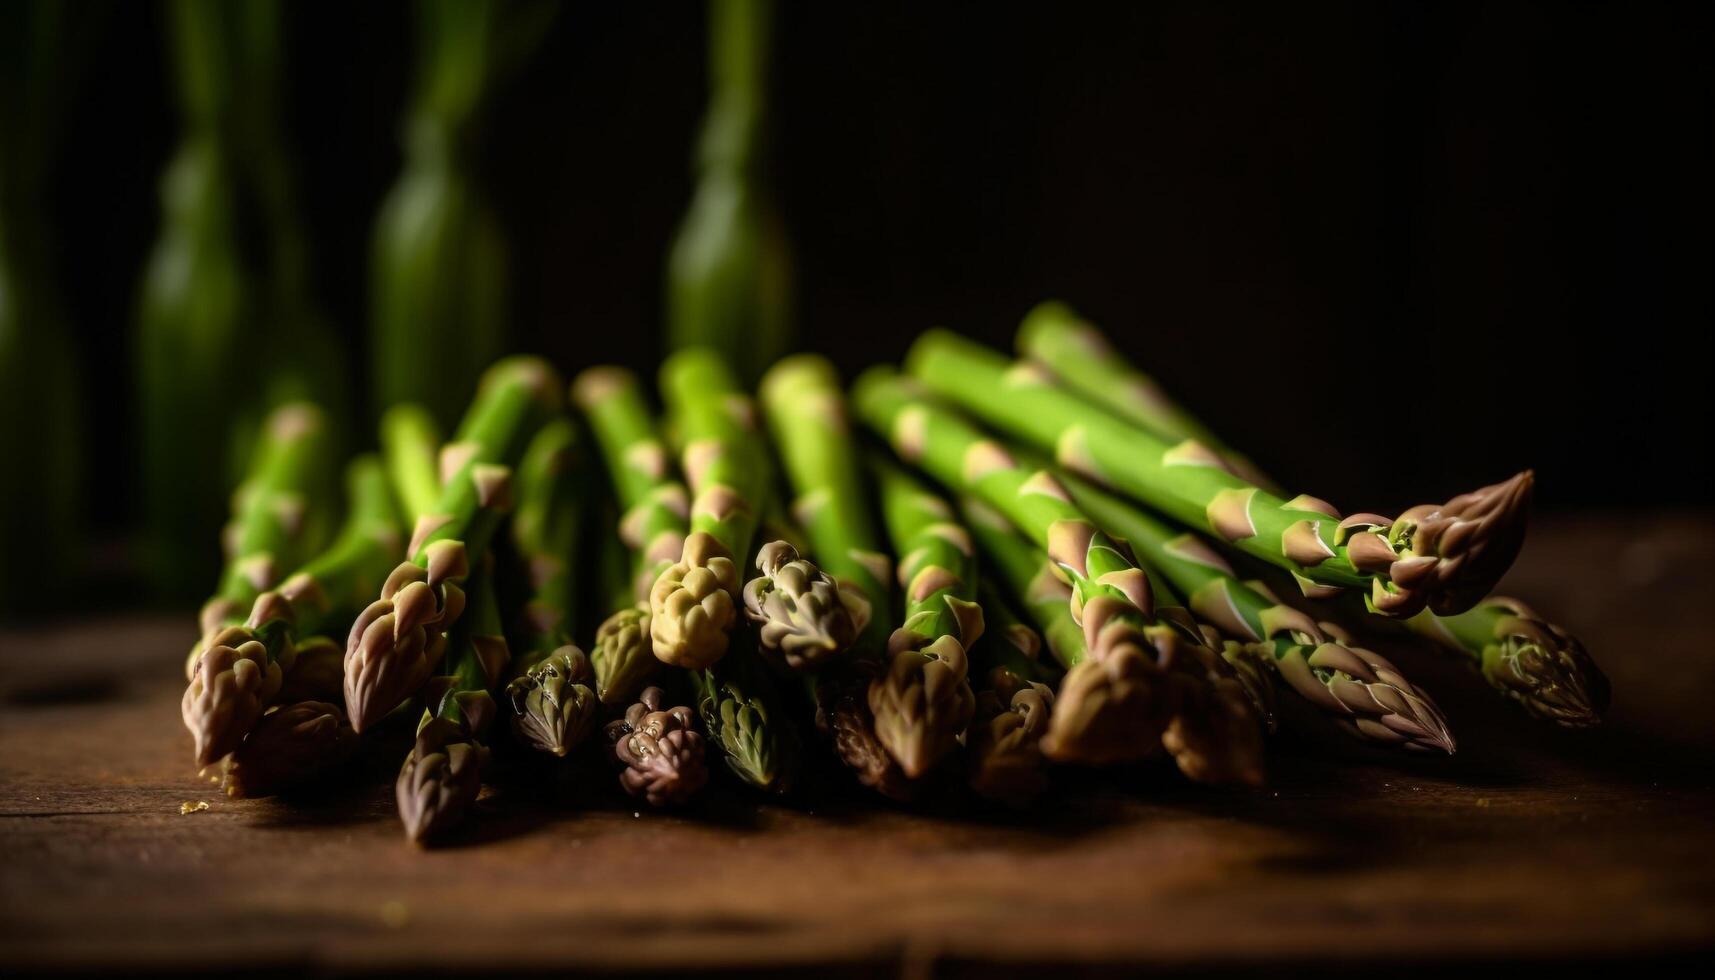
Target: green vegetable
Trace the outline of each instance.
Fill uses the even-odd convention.
[[[1232,475],[1212,451],[1193,441],[1173,446],[1060,389],[1030,365],[1010,365],[1002,356],[945,331],[932,331],[917,339],[908,358],[911,373],[929,388],[1038,449],[1053,449],[1060,463],[1083,476],[1156,507],[1181,522],[1209,532],[1255,556],[1291,570],[1315,594],[1327,587],[1364,589],[1373,608],[1388,615],[1409,616],[1427,605],[1443,615],[1464,610],[1486,594],[1512,561],[1522,543],[1532,477],[1528,472],[1438,506],[1413,507],[1394,519],[1366,513],[1339,520],[1327,503],[1304,495],[1286,501]]]
[[[1054,759],[1105,765],[1145,757],[1158,746],[1168,751],[1186,775],[1201,781],[1258,783],[1262,778],[1261,726],[1242,691],[1209,672],[1210,664],[1188,648],[1205,643],[1202,635],[1153,616],[1147,575],[1072,503],[1066,490],[1046,471],[1031,472],[1020,466],[1004,448],[929,399],[910,381],[884,369],[873,369],[858,380],[852,397],[860,416],[907,461],[922,468],[942,484],[975,497],[1003,514],[1047,553],[1073,587],[1070,608],[1084,629],[1088,657],[1070,670],[1061,686],[1044,751]]]

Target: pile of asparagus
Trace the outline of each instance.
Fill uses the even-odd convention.
[[[1165,757],[1194,782],[1261,784],[1279,696],[1302,698],[1360,739],[1406,751],[1452,753],[1455,739],[1432,697],[1359,639],[1387,618],[1401,622],[1471,663],[1492,688],[1536,717],[1570,727],[1596,724],[1607,702],[1607,682],[1578,642],[1516,601],[1488,594],[1521,547],[1531,474],[1391,516],[1341,513],[1317,496],[1287,496],[1061,304],[1042,304],[1023,321],[1017,361],[938,329],[919,338],[902,369],[873,367],[847,390],[823,358],[796,354],[771,367],[755,401],[717,353],[685,348],[660,366],[658,418],[638,377],[616,366],[586,369],[564,390],[553,368],[536,358],[509,358],[490,368],[454,436],[443,444],[427,410],[399,404],[383,420],[379,452],[348,465],[344,523],[333,527],[328,427],[313,405],[291,404],[269,418],[226,533],[226,573],[202,614],[182,708],[199,763],[235,797],[278,793],[327,777],[372,733],[415,721],[417,732],[396,779],[397,810],[411,841],[434,841],[470,813],[496,750],[542,766],[588,751],[606,757],[624,791],[656,807],[688,803],[718,771],[767,794],[791,791],[820,759],[838,759],[863,786],[907,802],[954,793],[1025,806],[1046,790],[1052,765],[1112,766]]]

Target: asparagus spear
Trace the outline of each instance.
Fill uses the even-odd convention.
[[[1046,471],[1026,472],[1000,445],[925,397],[918,386],[890,371],[877,368],[858,379],[853,398],[861,417],[901,455],[946,485],[975,496],[1002,513],[1046,551],[1073,588],[1070,610],[1083,627],[1089,655],[1063,681],[1044,751],[1053,759],[1103,764],[1146,757],[1157,744],[1171,753],[1182,772],[1202,782],[1261,782],[1261,730],[1249,701],[1228,675],[1208,673],[1214,665],[1186,648],[1204,643],[1202,636],[1153,617],[1147,575],[1071,503],[1068,492]]]
[[[1576,727],[1597,723],[1607,700],[1608,682],[1574,637],[1522,610],[1517,600],[1492,596],[1466,612],[1446,618],[1422,611],[1410,620],[1412,628],[1456,651],[1474,656],[1485,678],[1503,695],[1516,699],[1534,716]],[[1017,338],[1020,353],[1049,367],[1064,384],[1135,425],[1168,439],[1194,439],[1215,452],[1235,474],[1268,489],[1272,484],[1249,460],[1237,453],[1113,349],[1099,331],[1060,303],[1044,303],[1028,314]],[[1541,650],[1543,655],[1485,655],[1485,650],[1506,648],[1510,643],[1522,650]]]
[[[867,693],[871,682],[882,669],[887,640],[895,622],[891,606],[892,562],[882,547],[869,506],[869,490],[836,371],[824,357],[800,353],[778,362],[764,377],[761,388],[763,407],[794,497],[791,510],[804,529],[814,556],[835,582],[857,632],[848,658],[826,679],[820,701],[837,753],[863,784],[897,799],[915,796],[916,788],[877,738]]]
[[[573,386],[574,397],[588,415],[626,513],[620,533],[640,556],[640,567],[653,570],[666,550],[660,546],[675,540],[685,542],[676,554],[691,551],[691,538],[686,537],[684,493],[668,476],[669,459],[653,436],[655,431],[637,383],[629,374],[611,367],[586,370]],[[772,684],[761,670],[747,633],[736,656],[726,656],[719,664],[691,672],[698,710],[710,737],[724,753],[728,767],[745,782],[766,790],[784,790],[789,784],[796,758],[788,722],[779,708]],[[604,703],[616,703],[647,676],[646,668],[656,664],[649,653],[654,637],[652,604],[615,612],[598,630],[593,656]],[[704,526],[728,530],[749,517],[748,512],[722,524],[705,511]],[[669,560],[657,577],[686,573],[684,565]],[[730,594],[706,581],[718,594],[707,596],[715,605],[724,596],[731,611]],[[754,470],[737,474],[761,484]],[[731,581],[736,581],[736,568],[725,558]],[[706,489],[712,500],[721,489],[717,483]],[[700,568],[687,576],[696,580],[709,570]],[[748,400],[729,402],[747,411]],[[612,682],[603,687],[604,666]]]
[[[692,489],[691,528],[678,561],[661,570],[650,592],[651,634],[655,654],[662,662],[695,670],[714,665],[726,652],[729,634],[739,622],[739,564],[748,555],[766,482],[763,457],[754,429],[754,408],[718,354],[704,348],[678,351],[662,365],[660,384],[673,422],[683,445],[683,467]]]
[[[760,174],[766,108],[766,68],[770,47],[772,0],[713,0],[709,6],[709,58],[710,104],[697,150],[696,191],[670,250],[666,278],[669,343],[676,349],[704,345],[723,352],[749,382],[788,348],[790,338],[791,262],[782,222]]]
[[[380,442],[389,477],[398,500],[411,522],[434,509],[442,490],[438,465],[441,437],[433,418],[426,408],[416,403],[400,403],[389,408],[383,415],[380,427]]]
[[[790,509],[804,530],[824,572],[836,583],[848,621],[858,630],[847,644],[873,655],[883,649],[890,626],[888,581],[892,563],[882,550],[867,501],[867,487],[837,375],[829,361],[816,355],[796,355],[776,364],[763,379],[762,398],[767,420],[795,496]],[[834,632],[837,625],[821,629],[824,635]]]
[[[497,709],[490,693],[504,674],[510,657],[492,584],[491,567],[472,575],[471,612],[455,625],[446,648],[445,675],[431,679],[424,699],[429,706],[418,728],[416,740],[396,779],[396,801],[407,838],[418,845],[429,842],[460,822],[477,795],[490,752],[482,741]]]
[[[1047,732],[1053,698],[1051,683],[1058,678],[1040,660],[1043,637],[1013,613],[997,588],[984,579],[979,594],[989,625],[973,650],[976,708],[969,738],[969,786],[981,796],[1015,806],[1027,805],[1047,787],[1046,763],[1038,743]]]
[[[1386,615],[1406,617],[1427,606],[1444,615],[1465,610],[1487,593],[1514,558],[1522,541],[1533,476],[1527,470],[1504,482],[1435,505],[1414,506],[1395,519],[1364,513],[1339,520],[1330,504],[1304,495],[1286,501],[1227,472],[1218,456],[1194,440],[1172,446],[1053,386],[1040,370],[1026,364],[1012,367],[1000,355],[939,329],[916,341],[908,358],[911,372],[929,386],[991,423],[1040,448],[1053,448],[1061,464],[1084,476],[1152,504],[1178,520],[1213,533],[1249,553],[1292,571],[1316,595],[1340,588],[1364,588],[1371,607]]]
[[[1363,738],[1412,750],[1453,752],[1454,742],[1443,716],[1428,695],[1405,679],[1391,662],[1367,649],[1351,645],[1337,629],[1279,602],[1260,585],[1242,582],[1220,555],[1194,534],[1179,532],[1119,499],[1071,476],[1062,478],[1077,504],[1108,531],[1124,537],[1158,572],[1190,597],[1189,605],[1197,616],[1234,640],[1264,646],[1267,662],[1297,693]]]
[[[244,620],[230,614],[212,622],[196,653],[191,679],[181,703],[183,719],[195,740],[198,765],[208,766],[234,749],[257,724],[269,704],[288,698],[327,698],[327,661],[323,643],[314,644],[315,654],[300,661],[297,638],[316,634],[351,615],[384,578],[400,546],[399,523],[379,460],[368,456],[356,459],[347,470],[349,513],[339,536],[330,547],[297,570],[276,589],[258,594]]]
[[[623,718],[609,723],[605,730],[613,756],[622,767],[619,781],[628,794],[646,799],[652,806],[660,807],[685,803],[706,784],[708,777],[704,739],[694,728],[694,717],[690,708],[681,706],[669,708],[665,692],[660,687],[650,687],[643,691],[639,701],[628,708]]]
[[[339,704],[316,700],[288,702],[267,712],[234,752],[222,780],[226,793],[234,798],[271,796],[304,783],[350,759],[359,742]]]
[[[1062,668],[1069,671],[1086,658],[1087,652],[1082,627],[1073,619],[1070,608],[1072,589],[1054,573],[1054,567],[1047,554],[1016,531],[1005,515],[966,493],[960,500],[960,510],[966,526],[972,533],[988,568],[996,573],[1024,609],[1044,640],[1049,651]]]
[[[589,421],[623,512],[618,535],[632,553],[636,603],[618,608],[599,625],[591,652],[598,694],[605,705],[616,706],[635,698],[657,666],[651,647],[648,595],[656,577],[682,554],[687,528],[688,492],[673,475],[669,453],[657,435],[652,416],[636,376],[618,367],[593,367],[581,372],[572,384],[572,397]]]
[[[576,464],[577,437],[574,422],[562,416],[543,427],[527,449],[519,468],[517,509],[511,524],[515,548],[527,563],[532,594],[524,609],[527,651],[514,666],[514,678],[507,686],[505,699],[513,710],[512,725],[522,742],[561,758],[587,736],[594,724],[598,704],[588,657],[572,641],[580,580],[576,563],[585,485],[584,473]]]
[[[324,527],[317,502],[328,500],[332,461],[326,420],[318,408],[308,403],[291,403],[272,412],[261,429],[249,473],[233,496],[232,519],[222,533],[227,561],[216,592],[203,606],[198,621],[204,635],[233,619],[242,617],[262,591],[275,585],[283,571],[310,556],[320,545]],[[186,668],[194,668],[194,657]]]
[[[905,596],[904,621],[889,636],[884,670],[869,684],[868,703],[874,716],[877,737],[909,778],[922,778],[953,750],[970,722],[975,704],[969,678],[969,650],[984,631],[983,611],[976,601],[977,574],[975,549],[968,532],[958,524],[947,503],[898,468],[878,459],[873,467],[881,497],[884,521],[895,552],[901,556],[897,574]]]
[[[961,503],[968,524],[979,541],[980,550],[1021,601],[1044,636],[1056,660],[1070,672],[1061,682],[1062,699],[1072,699],[1081,689],[1079,677],[1088,675],[1088,669],[1078,667],[1089,657],[1082,629],[1073,619],[1069,606],[1073,591],[1054,574],[1055,568],[1048,555],[1028,540],[1020,537],[1003,514],[968,495]],[[1064,711],[1052,715],[1050,746],[1053,752],[1065,756],[1067,746],[1100,746],[1105,733],[1121,722],[1107,716],[1129,707],[1116,699],[1075,715]],[[1196,657],[1206,673],[1225,674],[1211,660],[1218,655],[1224,659],[1252,704],[1272,731],[1273,703],[1266,688],[1259,691],[1257,679],[1246,663],[1233,660],[1246,651],[1234,650],[1235,644],[1220,645],[1204,633],[1202,644],[1186,643],[1174,645],[1183,655]],[[1152,611],[1158,618],[1171,622],[1184,636],[1192,636],[1197,628],[1186,612],[1157,604]],[[1165,592],[1152,575],[1149,583],[1152,600]]]
[[[697,697],[697,711],[712,741],[722,750],[728,768],[745,783],[763,791],[779,793],[789,790],[795,782],[800,759],[795,729],[785,715],[777,692],[754,647],[754,632],[742,631],[734,635],[735,649],[714,666],[690,672],[690,678]]]
[[[1105,337],[1066,304],[1047,300],[1027,313],[1017,333],[1016,344],[1019,355],[1045,367],[1066,387],[1129,422],[1167,441],[1194,441],[1219,455],[1237,477],[1279,496],[1279,489],[1256,465],[1223,442],[1197,418],[1177,403],[1155,379],[1126,363]]]
[[[449,474],[433,512],[419,517],[405,562],[397,566],[381,588],[379,597],[356,618],[346,644],[345,702],[354,729],[360,732],[387,714],[422,686],[446,647],[446,632],[463,611],[464,597],[459,585],[484,553],[510,493],[511,469],[536,426],[557,408],[560,388],[552,368],[540,359],[523,357],[506,359],[489,369],[453,443],[443,452],[443,467]]]
[[[1571,727],[1588,727],[1599,724],[1610,699],[1610,683],[1576,638],[1542,619],[1520,600],[1492,595],[1467,612],[1442,618],[1425,611],[1407,621],[1409,628],[1471,659],[1493,688],[1514,701],[1533,717]]]

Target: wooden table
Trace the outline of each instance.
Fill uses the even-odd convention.
[[[1068,772],[1037,813],[994,816],[948,807],[913,813],[832,785],[785,805],[726,790],[686,816],[637,815],[610,790],[570,772],[530,790],[515,767],[454,846],[425,854],[402,843],[393,812],[390,775],[403,751],[399,742],[376,746],[360,773],[307,800],[228,801],[194,778],[177,706],[188,620],[128,617],[0,634],[0,964],[7,968],[443,968],[719,968],[745,973],[815,966],[822,972],[970,973],[1003,964],[1065,967],[1429,972],[1481,958],[1562,963],[1624,957],[1686,963],[1715,949],[1715,793],[1711,789],[1715,517],[1689,516],[1544,520],[1506,587],[1577,629],[1613,676],[1617,700],[1607,729],[1583,733],[1543,728],[1492,697],[1467,671],[1414,647],[1387,647],[1439,696],[1461,741],[1453,759],[1401,759],[1353,743],[1295,712],[1274,747],[1270,789],[1260,792],[1203,790],[1156,768],[1104,776]],[[181,803],[202,800],[208,810],[181,816]]]

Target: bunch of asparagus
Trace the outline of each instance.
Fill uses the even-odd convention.
[[[1045,792],[1056,764],[1104,767],[1167,758],[1191,781],[1260,785],[1279,696],[1299,696],[1359,739],[1407,751],[1452,753],[1455,738],[1432,697],[1359,637],[1391,617],[1469,659],[1496,690],[1538,717],[1573,727],[1596,723],[1607,701],[1607,683],[1578,642],[1516,601],[1488,594],[1521,545],[1531,474],[1398,515],[1341,515],[1318,497],[1285,496],[1063,306],[1048,304],[1026,317],[1017,361],[941,330],[920,337],[902,370],[872,367],[846,392],[830,363],[801,353],[773,365],[755,402],[721,354],[693,346],[660,366],[658,415],[640,378],[619,367],[586,368],[570,385],[569,411],[554,369],[536,358],[510,358],[490,368],[454,436],[443,444],[427,409],[399,404],[382,419],[381,452],[350,465],[344,528],[323,548],[313,530],[332,525],[326,426],[307,404],[277,410],[234,505],[225,575],[204,612],[183,706],[198,760],[236,796],[277,792],[331,771],[367,737],[419,719],[395,786],[400,817],[411,841],[439,839],[472,811],[496,752],[515,751],[525,771],[589,751],[606,756],[624,793],[657,807],[686,805],[723,770],[739,784],[776,794],[804,785],[818,759],[839,759],[859,783],[898,801],[966,794],[1021,807]]]

